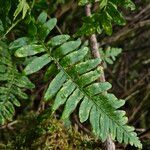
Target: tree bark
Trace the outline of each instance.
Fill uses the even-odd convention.
[[[96,34],[92,34],[89,38],[90,45],[91,49],[91,52],[94,58],[101,58],[98,48],[99,48],[98,45],[97,41]],[[105,150],[115,150],[115,145],[110,136],[109,136],[104,143],[103,146]],[[87,4],[85,10],[86,16],[91,16],[91,4]],[[99,79],[99,82],[105,82],[105,77],[104,72],[103,72]]]

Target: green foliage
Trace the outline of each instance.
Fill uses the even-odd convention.
[[[47,89],[44,97],[45,101],[49,101],[55,98],[54,103],[52,107],[53,114],[61,105],[65,105],[62,115],[62,119],[68,119],[74,110],[79,106],[79,114],[80,122],[86,122],[89,118],[93,131],[93,133],[103,141],[107,139],[108,135],[111,135],[113,139],[117,139],[118,142],[123,142],[127,144],[129,143],[137,147],[141,148],[142,146],[135,132],[133,127],[126,125],[128,120],[126,116],[124,111],[118,109],[124,105],[124,100],[118,100],[115,95],[107,92],[111,87],[110,83],[107,82],[101,83],[97,81],[102,73],[103,68],[99,66],[102,60],[98,59],[84,59],[89,50],[88,48],[81,45],[80,39],[70,41],[69,36],[65,35],[61,35],[54,37],[47,42],[44,42],[46,37],[49,33],[54,27],[56,23],[56,19],[51,19],[46,21],[47,17],[45,13],[43,13],[38,17],[38,21],[36,23],[37,29],[37,33],[35,41],[31,41],[27,38],[24,37],[16,40],[10,45],[13,47],[17,46],[16,50],[15,55],[19,57],[26,57],[28,56],[33,57],[37,54],[39,55],[31,60],[33,61],[28,63],[23,72],[27,75],[34,73],[46,66],[49,66],[48,69],[49,74],[53,74],[54,76]],[[116,54],[108,53],[113,59]],[[58,70],[55,73],[54,70]]]
[[[109,64],[113,64],[116,59],[116,57],[123,51],[121,50],[123,49],[119,48],[108,47],[108,48],[104,50],[101,48],[99,51],[101,55],[101,57],[103,61],[104,62]]]
[[[135,7],[136,9],[134,2],[133,4],[132,0],[112,0],[110,1],[117,5],[122,6],[126,8],[130,8],[131,10],[135,10]]]
[[[18,4],[17,8],[14,13],[14,18],[15,20],[17,16],[22,12],[22,19],[24,19],[26,15],[27,12],[30,8],[27,2],[25,1],[27,0],[19,0],[19,4]]]
[[[1,15],[0,22],[0,36],[1,36],[5,29],[8,25],[9,23],[10,25],[10,19],[7,17],[9,13],[11,6],[11,1],[9,0],[8,1],[0,0],[0,6],[2,6],[4,7],[1,7],[0,12],[0,17]]]
[[[86,4],[95,2],[95,0],[79,0],[79,5],[84,6],[82,5],[86,5]]]
[[[0,19],[0,36],[4,31],[4,29],[2,21]]]
[[[28,12],[30,12],[31,8],[29,6],[28,2],[25,0],[5,0],[7,1],[3,0],[0,0],[0,6],[2,6],[0,10],[0,17],[1,15],[0,22],[0,35],[2,39],[4,35],[5,36],[12,28],[16,26],[19,21],[21,21],[21,19],[24,19]],[[21,16],[19,20],[19,17],[22,12],[22,17]]]
[[[83,6],[87,4],[92,3],[99,2],[99,5],[101,9],[107,6],[107,3],[110,2],[114,3],[116,5],[122,6],[126,8],[130,8],[132,10],[136,9],[135,8],[135,4],[130,0],[79,0],[79,5]]]
[[[11,39],[12,40],[19,38],[9,45],[9,49],[3,42],[0,42],[0,124],[4,124],[6,122],[11,120],[15,112],[15,106],[20,106],[20,100],[28,98],[25,89],[32,89],[34,86],[26,76],[38,72],[42,74],[46,70],[44,78],[46,82],[50,82],[44,91],[44,100],[49,104],[50,100],[53,104],[50,111],[54,114],[57,109],[63,109],[62,104],[64,108],[61,119],[68,120],[75,110],[79,110],[78,116],[81,123],[89,121],[91,125],[94,135],[99,138],[103,143],[109,136],[121,143],[130,144],[140,148],[142,147],[141,143],[138,138],[136,133],[134,132],[134,128],[127,125],[128,120],[124,111],[120,110],[120,107],[124,105],[124,100],[119,99],[113,94],[108,92],[112,85],[106,81],[102,83],[98,82],[100,76],[103,72],[103,67],[100,65],[102,61],[105,63],[111,64],[115,61],[117,56],[121,53],[121,49],[117,48],[109,48],[105,50],[100,49],[101,59],[93,59],[89,58],[89,48],[82,44],[81,40],[70,38],[70,36],[65,34],[54,36],[57,31],[51,32],[55,34],[49,36],[49,34],[55,27],[57,22],[56,18],[51,18],[47,15],[46,11],[54,12],[54,8],[58,6],[65,12],[66,8],[59,5],[69,2],[68,0],[60,0],[48,2],[49,1],[44,2],[41,0],[37,1],[24,0],[6,1],[0,0],[1,5],[3,1],[4,6],[0,11],[1,18],[0,23],[0,34],[5,34],[1,38],[3,41],[5,38],[7,45]],[[129,8],[134,11],[135,6],[131,0],[95,0],[79,0],[79,5],[83,6],[89,3],[98,5],[91,16],[83,18],[83,25],[76,35],[90,35],[94,33],[102,33],[103,31],[108,35],[112,34],[112,28],[113,24],[121,25],[125,25],[126,21],[123,15],[120,11],[120,7]],[[65,149],[69,149],[68,144],[64,137],[66,134],[62,133],[62,125],[59,130],[56,122],[51,122],[51,118],[49,116],[50,122],[39,121],[38,130],[29,130],[31,140],[26,136],[27,132],[22,136],[21,134],[15,146],[17,145],[19,149],[24,147],[25,142],[30,142],[34,148],[38,149],[39,147],[48,148],[52,145],[55,145],[56,138],[52,141],[51,134],[57,132],[56,136],[60,138],[59,143],[66,143],[64,150]],[[26,32],[26,27],[22,33],[22,26],[25,23],[28,27],[27,37],[23,37],[19,36]],[[16,20],[20,16],[23,20],[25,18],[17,30],[11,31],[21,19]],[[36,15],[41,9],[45,11],[41,13],[36,21],[31,14]],[[43,133],[39,138],[32,136],[36,135],[39,130]],[[20,57],[21,65],[16,65],[17,61],[16,57]],[[22,74],[17,70],[22,70],[22,65],[26,66]],[[53,9],[49,10],[43,9],[50,5]],[[30,13],[35,3],[36,10]],[[14,18],[10,17],[10,13],[12,17],[12,12],[14,12]],[[33,138],[37,138],[37,140],[32,141]],[[14,8],[11,10],[12,4]],[[15,58],[13,54],[15,50]],[[43,86],[39,91],[43,90]],[[48,117],[51,113],[47,113]],[[50,123],[54,126],[49,126]],[[50,134],[47,138],[47,133]],[[59,137],[59,134],[64,135]],[[47,145],[47,140],[50,141]]]
[[[126,23],[126,21],[124,17],[120,11],[118,10],[118,6],[121,6],[127,8],[131,8],[132,11],[133,9],[134,11],[135,7],[134,3],[130,0],[124,1],[126,0],[100,0],[97,5],[99,6],[95,13],[94,12],[91,16],[85,17],[83,19],[83,24],[79,31],[77,31],[76,35],[80,36],[81,35],[89,35],[93,33],[98,33],[100,34],[103,30],[107,35],[111,35],[112,33],[112,24],[114,23],[118,25],[125,25]],[[94,0],[93,1],[87,0],[80,0],[79,3],[80,5],[84,5],[88,3],[94,2]]]
[[[12,120],[12,118],[15,112],[15,106],[20,106],[20,104],[19,100],[22,99],[27,99],[28,97],[26,93],[23,91],[26,89],[32,89],[34,86],[28,78],[24,75],[18,72],[18,71],[15,64],[13,62],[7,46],[2,42],[0,42],[0,124],[2,125],[8,120]]]

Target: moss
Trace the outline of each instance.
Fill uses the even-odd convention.
[[[99,142],[92,137],[85,134],[82,133],[84,132],[79,132],[78,129],[77,124],[73,127],[66,128],[63,122],[55,119],[51,117],[48,119],[43,119],[39,122],[37,117],[34,112],[32,112],[28,114],[19,118],[18,117],[19,123],[15,126],[13,131],[12,131],[5,129],[3,131],[3,136],[5,136],[4,140],[1,141],[4,142],[0,145],[0,149],[15,150],[85,150],[83,149],[88,150],[92,149],[93,150],[100,149],[98,143]],[[7,140],[7,136],[10,136],[9,140]]]

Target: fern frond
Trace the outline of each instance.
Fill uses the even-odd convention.
[[[109,64],[113,64],[116,59],[116,58],[122,51],[122,49],[121,48],[109,47],[105,50],[101,49],[103,48],[99,49],[100,55],[101,53],[101,57],[103,61],[104,62]]]
[[[5,44],[1,42],[0,43],[0,83],[0,124],[4,124],[6,120],[7,120],[11,121],[13,116],[15,112],[15,106],[20,106],[19,98],[20,99],[25,99],[28,97],[27,94],[21,89],[32,89],[34,86],[28,78],[20,73],[18,71],[15,65],[12,60],[11,56]]]
[[[69,41],[69,36],[63,40],[62,36],[66,37],[66,35],[62,35],[55,37],[46,44],[38,42],[39,47],[43,46],[42,51],[37,50],[37,48],[32,48],[32,43],[24,46],[31,47],[27,50],[22,47],[16,50],[16,56],[21,57],[26,57],[28,52],[28,57],[35,53],[38,54],[42,53],[41,56],[37,57],[30,62],[26,67],[24,71],[27,75],[35,72],[47,65],[49,65],[49,73],[54,74],[53,70],[57,69],[58,72],[50,83],[48,87],[44,97],[46,101],[56,98],[52,107],[52,112],[55,112],[62,104],[66,105],[62,114],[62,119],[68,118],[78,105],[79,107],[79,117],[81,122],[85,122],[88,118],[92,124],[93,133],[103,141],[110,135],[115,139],[116,139],[120,142],[129,143],[137,147],[141,148],[141,144],[133,128],[127,125],[127,118],[124,111],[117,110],[124,105],[124,100],[119,100],[112,94],[107,92],[111,87],[110,83],[106,82],[102,83],[97,82],[97,80],[100,76],[103,68],[99,66],[102,60],[98,59],[94,59],[86,60],[85,57],[88,52],[88,47],[81,47],[81,42],[79,39],[75,41]],[[40,22],[42,23],[46,22],[46,18]],[[58,43],[57,39],[61,39]]]

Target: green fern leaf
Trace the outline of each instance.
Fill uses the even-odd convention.
[[[71,114],[75,109],[77,105],[83,97],[84,96],[80,90],[79,89],[75,89],[75,90],[67,100],[65,106],[62,116],[62,120],[63,118],[64,120],[69,118],[69,117]]]
[[[46,12],[43,11],[38,17],[37,22],[40,24],[44,24],[46,22],[47,18],[48,17]]]
[[[67,41],[70,37],[69,35],[60,35],[56,36],[52,38],[51,39],[48,43],[48,45],[53,46],[57,46],[62,44]]]
[[[116,58],[122,51],[122,49],[120,48],[109,47],[105,50],[101,49],[99,51],[102,57],[102,59],[105,63],[112,64],[115,62]]]
[[[45,50],[42,45],[30,44],[32,45],[25,45],[19,49],[18,50],[15,54],[17,57],[23,57],[30,56],[40,53],[44,52]]]
[[[11,58],[11,56],[9,52],[5,43],[0,42],[0,65],[2,69],[0,72],[0,123],[1,125],[5,123],[7,121],[11,121],[15,112],[15,106],[20,106],[20,104],[19,100],[21,99],[25,99],[28,97],[26,93],[24,93],[22,89],[30,89],[34,88],[34,84],[25,76],[23,74],[19,73],[16,67]]]
[[[14,18],[15,20],[17,16],[22,12],[22,19],[24,19],[26,15],[26,14],[30,7],[29,6],[27,2],[25,1],[27,0],[19,0],[19,4],[18,4],[17,8],[14,13]]]
[[[50,59],[49,55],[45,54],[39,57],[34,58],[26,67],[24,70],[25,74],[28,75],[38,71],[46,65],[51,62],[51,57]]]
[[[59,58],[73,51],[80,46],[81,42],[79,39],[76,41],[70,41],[65,43],[59,47],[54,51],[54,56],[57,58]]]
[[[32,40],[30,38],[26,37],[21,37],[23,38],[19,38],[11,43],[10,42],[9,49],[11,50],[21,48],[21,47],[26,45],[32,42]],[[35,41],[34,40],[34,42],[35,42]]]
[[[51,19],[46,22],[42,25],[37,26],[39,27],[39,33],[38,31],[39,35],[39,38],[44,41],[47,36],[50,32],[55,26],[57,21],[54,17],[53,19]]]
[[[122,15],[121,12],[120,13],[117,9],[117,6],[110,2],[109,2],[107,7],[107,11],[112,18],[112,19],[116,24],[121,25],[125,25],[126,24],[126,20],[125,19]]]
[[[39,57],[43,57],[50,58],[46,62],[38,58],[37,56],[36,61],[33,59],[34,63],[28,64],[26,68],[28,67],[30,69],[24,69],[30,71],[27,73],[32,73],[37,71],[45,65],[51,61],[50,67],[58,70],[56,74],[50,83],[47,89],[44,97],[46,101],[54,99],[54,104],[52,107],[52,112],[59,108],[62,104],[66,105],[62,114],[62,119],[68,119],[72,112],[79,106],[79,117],[81,122],[85,122],[88,118],[90,120],[92,127],[93,133],[103,141],[105,141],[110,134],[114,140],[115,138],[120,142],[128,143],[133,144],[137,147],[141,148],[141,144],[136,134],[133,129],[126,125],[127,123],[127,118],[124,111],[120,111],[119,108],[124,104],[124,100],[118,100],[113,94],[106,92],[112,87],[108,82],[100,83],[97,81],[102,73],[102,69],[99,65],[101,61],[100,59],[92,59],[86,60],[85,56],[88,52],[88,48],[84,47],[80,48],[81,46],[81,42],[79,39],[75,41],[63,42],[59,47],[55,47],[55,44],[51,44],[49,48],[45,46],[45,52]],[[15,52],[19,55],[19,49]],[[46,45],[43,42],[42,45]],[[51,39],[49,43],[51,43]]]
[[[101,0],[100,3],[100,9],[105,8],[103,7],[107,6],[108,0]]]
[[[75,85],[71,83],[73,82],[70,80],[68,80],[63,86],[59,92],[58,93],[55,99],[54,103],[52,107],[52,112],[55,112],[60,106],[64,104],[69,96],[75,89]]]
[[[89,100],[87,97],[85,97],[82,102],[79,109],[79,114],[80,122],[82,123],[86,121],[89,117],[90,111],[93,105],[94,104],[90,101]]]
[[[46,101],[50,99],[56,94],[63,84],[65,82],[66,78],[66,77],[63,71],[62,71],[58,74],[57,75],[53,80],[49,86],[45,94],[45,97],[44,97]]]

